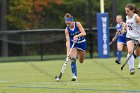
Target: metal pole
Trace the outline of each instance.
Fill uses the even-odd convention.
[[[1,7],[1,29],[2,31],[6,31],[7,29],[7,21],[6,23],[5,17],[7,13],[7,0],[2,0]],[[8,56],[8,43],[3,41],[2,42],[2,56]],[[4,34],[3,37],[0,38],[3,38],[6,42],[7,40],[7,36],[8,35]]]
[[[91,18],[92,20],[91,8],[92,10],[91,0],[88,0],[88,20],[89,34],[89,42],[90,40],[89,44],[90,42],[90,47],[89,51],[90,55],[90,58],[93,58],[93,36],[92,27],[92,23]]]
[[[117,1],[115,0],[111,0],[112,4],[112,22],[113,24],[111,25],[115,26],[116,25],[116,21],[117,9],[117,5],[116,7],[117,3],[116,5]],[[116,41],[113,45],[114,49],[114,56],[118,55],[116,54],[117,52],[117,43]]]
[[[44,55],[43,50],[44,50],[43,47],[43,32],[41,32],[40,35],[40,46],[41,50],[40,51],[41,57],[41,61],[43,61],[43,53]]]
[[[100,0],[100,9],[101,13],[104,13],[104,0]]]

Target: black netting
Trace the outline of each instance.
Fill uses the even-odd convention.
[[[63,28],[62,30],[58,31],[52,30],[54,31],[47,31],[43,30],[43,31],[38,30],[28,31],[1,31],[0,34],[0,49],[1,47],[0,55],[2,56],[17,57],[21,56],[19,57],[28,56],[26,57],[33,56],[38,56],[53,55],[64,55],[66,53],[65,44],[65,36]],[[57,58],[57,57],[58,56],[54,57]],[[8,53],[5,53],[6,52]]]
[[[39,29],[37,30],[14,31],[0,31],[0,61],[4,61],[21,60],[39,60],[52,59],[65,58],[66,54],[65,38],[65,34],[64,29]],[[98,50],[97,41],[97,29],[92,29],[92,31],[90,31],[87,29],[86,28],[87,36],[86,35],[87,42],[87,46],[86,57],[90,57],[89,54],[91,54],[90,52],[93,52],[93,57],[97,57]],[[112,38],[114,35],[115,30],[114,29],[110,29],[110,37]],[[114,52],[115,42],[111,47],[111,51],[113,50]],[[91,44],[93,43],[93,45],[91,48]],[[92,48],[92,51],[91,50]],[[3,57],[4,56],[6,57]]]

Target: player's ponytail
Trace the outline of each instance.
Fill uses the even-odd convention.
[[[74,21],[73,16],[71,14],[67,13],[66,13],[64,17],[65,19],[65,21]]]
[[[73,18],[73,16],[71,14],[67,13],[66,13],[64,17],[65,18]]]
[[[139,15],[140,17],[140,8],[135,7],[137,8],[135,8],[135,13]]]
[[[140,17],[140,9],[136,7],[137,6],[133,4],[134,9],[134,13],[138,14]]]

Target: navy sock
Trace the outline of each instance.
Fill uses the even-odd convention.
[[[117,55],[119,63],[121,61],[122,53],[122,51],[117,51]]]
[[[77,70],[76,63],[76,59],[71,59],[72,63],[71,61],[71,66],[72,74],[75,76],[77,76]]]

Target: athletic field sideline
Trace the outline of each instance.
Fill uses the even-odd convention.
[[[78,81],[74,82],[70,81],[71,77],[71,71],[69,62],[68,64],[62,78],[61,78],[60,82],[56,82],[54,78],[57,74],[58,75],[62,67],[64,60],[56,60],[42,61],[38,61],[32,62],[34,61],[18,62],[6,62],[0,63],[0,93],[140,93],[140,69],[137,69],[138,61],[140,60],[136,59],[135,62],[135,66],[136,72],[134,76],[129,75],[128,66],[128,65],[125,66],[123,71],[119,70],[122,65],[115,64],[115,58],[111,58],[105,59],[93,58],[95,59],[87,59],[86,58],[85,63],[81,64],[77,62],[78,74]],[[124,62],[126,58],[125,56],[123,59],[122,57],[122,62]]]

